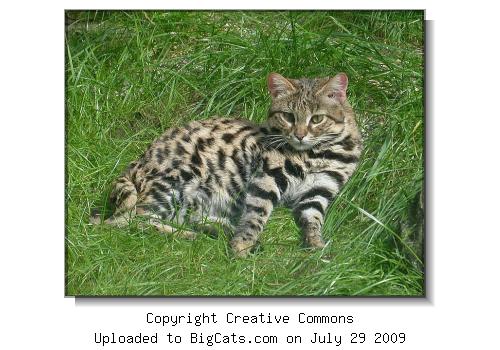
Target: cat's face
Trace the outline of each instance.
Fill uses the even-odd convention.
[[[272,98],[272,102],[269,112],[268,124],[271,129],[272,134],[268,143],[270,147],[277,146],[287,143],[296,150],[301,151],[308,150],[320,144],[334,140],[342,134],[350,117],[350,108],[346,100],[347,76],[342,72],[331,78],[309,79],[287,79],[276,73],[271,73],[268,78],[268,87]]]

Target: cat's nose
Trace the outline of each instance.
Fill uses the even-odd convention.
[[[297,134],[296,132],[295,136],[299,141],[303,141],[301,140],[307,135],[303,134]]]

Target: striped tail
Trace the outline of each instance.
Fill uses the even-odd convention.
[[[121,222],[120,218],[126,214],[130,217],[130,215],[134,215],[136,210],[137,196],[137,190],[133,182],[129,179],[127,175],[121,176],[123,177],[118,178],[114,185],[113,189],[110,196],[110,204],[115,207],[114,214],[109,218],[104,221],[104,223],[114,225],[119,221]],[[96,225],[102,223],[102,217],[100,209],[94,209],[91,214],[90,223]]]

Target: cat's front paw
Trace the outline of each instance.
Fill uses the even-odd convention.
[[[325,243],[321,236],[316,235],[314,236],[306,236],[305,239],[305,245],[308,247],[315,249],[320,249],[324,248],[326,244]]]
[[[249,240],[245,240],[241,237],[235,237],[231,240],[230,245],[233,253],[235,257],[243,258],[248,256],[249,254],[255,246],[256,242]]]

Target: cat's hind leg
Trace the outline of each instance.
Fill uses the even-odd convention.
[[[217,238],[221,232],[226,236],[234,232],[234,228],[229,219],[220,210],[213,206],[209,199],[198,194],[184,199],[186,200],[185,206],[178,216],[186,220],[193,229],[198,232],[203,233],[213,238]]]
[[[234,232],[235,228],[231,223],[229,219],[212,216],[209,216],[198,222],[193,222],[192,225],[196,230],[196,231],[204,233],[213,238],[217,238],[219,235],[219,233],[223,233],[226,236],[231,236]]]
[[[178,228],[174,227],[163,221],[161,216],[155,213],[143,210],[140,207],[136,213],[147,220],[138,222],[138,226],[145,229],[151,226],[155,227],[159,232],[167,234],[174,234],[179,237],[191,240],[195,240],[197,233],[187,229],[183,228]]]

